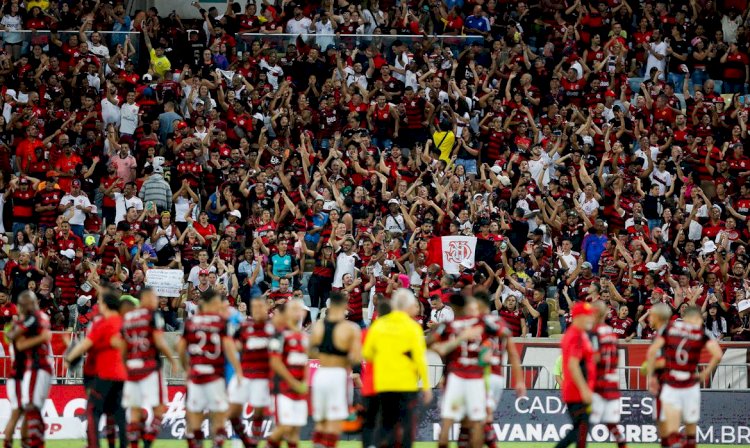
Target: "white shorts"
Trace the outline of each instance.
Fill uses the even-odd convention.
[[[277,426],[303,427],[307,424],[308,416],[308,404],[306,399],[299,400],[293,399],[282,394],[276,394],[274,401],[273,409]]]
[[[502,376],[494,374],[491,374],[489,381],[489,391],[487,397],[488,408],[492,411],[496,410],[499,405],[505,386],[505,378]]]
[[[619,399],[607,400],[597,393],[593,393],[590,418],[590,424],[597,424],[601,423],[610,424],[608,423],[616,424],[620,422],[621,410],[620,401]]]
[[[698,422],[700,417],[700,408],[701,404],[700,389],[700,385],[696,384],[687,388],[676,388],[665,384],[662,388],[660,396],[662,407],[661,421],[665,420],[664,408],[668,406],[681,410],[683,423],[688,424],[694,424]]]
[[[315,372],[311,385],[312,399],[312,409],[314,422],[331,421],[337,421],[346,420],[349,414],[348,373],[346,369],[341,367],[319,367]]]
[[[198,413],[206,411],[213,412],[224,412],[228,410],[228,402],[225,379],[218,379],[211,382],[200,384],[195,384],[189,381],[187,384],[186,410],[189,412],[194,412]]]
[[[136,381],[125,381],[123,388],[123,393],[122,406],[125,408],[143,408],[152,409],[168,402],[166,382],[162,376],[160,371],[154,371],[143,379]]]
[[[271,406],[270,383],[268,379],[254,379],[244,378],[244,382],[240,383],[238,375],[234,375],[230,381],[228,388],[229,400],[231,404],[241,404],[239,405],[249,404],[252,409],[263,409]]]
[[[21,390],[21,403],[23,407],[31,405],[39,409],[43,407],[48,395],[51,383],[51,374],[44,370],[25,371],[22,381]]]
[[[8,400],[10,404],[12,410],[14,411],[22,407],[21,398],[21,385],[22,381],[11,378],[6,380],[6,391]]]
[[[484,379],[468,379],[459,377],[452,373],[450,373],[447,378],[441,410],[441,418],[459,422],[466,418],[470,421],[484,421],[486,418],[487,392]]]

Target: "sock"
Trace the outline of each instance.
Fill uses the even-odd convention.
[[[280,441],[275,441],[269,438],[267,441],[266,446],[266,447],[271,448],[279,448],[280,446]]]
[[[287,448],[298,448],[298,442],[293,442],[287,441]]]
[[[696,435],[686,435],[685,442],[685,448],[696,448],[697,444],[697,442]]]
[[[253,417],[251,424],[251,433],[252,437],[258,439],[263,437],[263,417],[262,416],[258,417]]]
[[[332,434],[328,434],[328,445],[326,445],[330,448],[335,448],[337,444],[339,439],[339,435],[338,434],[330,433]]]
[[[37,408],[26,411],[25,416],[27,430],[26,439],[23,444],[31,448],[44,447],[44,425],[42,420],[41,413]]]
[[[195,439],[195,434],[191,432],[187,432],[186,437],[187,444],[188,448],[197,448],[197,442]]]
[[[438,443],[438,448],[448,448],[449,446],[449,444]]]
[[[127,437],[129,444],[130,448],[138,448],[142,430],[141,424],[137,422],[132,422],[127,424]]]
[[[115,420],[113,416],[108,415],[106,416],[105,433],[106,438],[109,448],[116,448],[116,424]]]
[[[312,435],[311,436],[311,441],[313,448],[317,448],[324,447],[326,446],[324,442],[324,434],[318,431],[313,431]]]
[[[227,438],[226,428],[222,427],[217,429],[214,436],[213,445],[214,448],[222,448]]]
[[[457,448],[468,448],[470,445],[469,441],[470,437],[469,430],[465,426],[461,425],[459,431],[457,442]]]
[[[497,439],[496,434],[492,425],[492,423],[487,422],[489,423],[485,423],[484,431],[485,435],[485,445],[489,448],[497,448]]]
[[[676,433],[669,434],[671,435],[666,436],[666,446],[670,448],[682,448],[682,439],[680,434]]]
[[[142,436],[144,443],[144,448],[149,448],[157,438],[161,429],[162,423],[162,418],[155,415],[154,416],[150,424],[143,432]]]
[[[12,448],[12,444],[13,442],[12,435],[11,437],[4,439],[3,446],[5,448]]]
[[[620,432],[619,428],[616,424],[610,423],[606,425],[610,433],[614,438],[619,448],[623,448],[627,447],[626,442],[624,435]]]

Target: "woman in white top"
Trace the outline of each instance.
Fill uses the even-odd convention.
[[[181,233],[177,227],[172,221],[171,212],[165,210],[160,214],[159,223],[152,232],[151,237],[152,244],[157,254],[159,266],[165,266],[169,264],[170,258],[174,256],[175,252],[172,246],[176,246]]]
[[[187,181],[183,179],[180,189],[173,193],[172,199],[173,201],[175,216],[174,222],[180,231],[184,231],[187,226],[188,221],[188,217],[197,222],[198,214],[197,204],[199,203],[199,197],[191,188]]]
[[[22,18],[19,14],[19,6],[16,2],[11,5],[10,13],[4,15],[0,21],[0,29],[4,30],[3,36],[3,40],[5,44],[5,51],[11,55],[12,55],[12,60],[18,60],[21,54],[23,39],[23,33],[14,32],[23,28]]]

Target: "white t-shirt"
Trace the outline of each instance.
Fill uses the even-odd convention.
[[[441,323],[445,323],[450,322],[454,320],[454,312],[451,307],[446,305],[441,310],[432,309],[430,317],[430,322]]]
[[[112,103],[107,98],[101,99],[102,118],[104,122],[105,126],[111,123],[116,125],[120,123],[121,117],[120,109],[117,105]]]
[[[579,198],[579,202],[583,210],[587,216],[591,216],[595,211],[598,211],[599,205],[598,201],[593,197],[589,200],[586,200],[585,192],[580,194]]]
[[[70,225],[82,225],[85,223],[86,215],[85,211],[77,208],[78,206],[85,208],[92,206],[88,198],[84,193],[77,196],[73,196],[67,193],[61,200],[60,205],[63,206],[73,202],[73,206],[65,211],[62,215],[69,220]]]
[[[352,255],[348,255],[344,252],[340,251],[337,257],[335,271],[332,286],[340,289],[343,285],[343,276],[348,273],[349,274],[354,275],[354,271],[356,262],[359,258],[357,254],[353,252]]]
[[[121,134],[125,134],[132,135],[134,134],[138,124],[138,119],[139,107],[136,103],[132,104],[124,103],[120,110],[120,128],[119,130]]]
[[[286,33],[290,34],[295,36],[302,35],[303,37],[307,35],[309,28],[312,23],[311,18],[303,17],[298,20],[294,18],[290,19],[287,23],[286,29]]]
[[[125,197],[122,193],[114,192],[114,198],[116,203],[115,224],[116,224],[125,219],[125,215],[130,207],[135,207],[140,213],[143,209],[143,202],[139,197],[135,195],[129,199],[125,198]]]
[[[199,273],[203,268],[200,267],[200,265],[196,265],[190,270],[188,277],[188,282],[192,283],[195,288],[199,285]],[[215,266],[211,265],[208,269],[209,272],[216,272]]]

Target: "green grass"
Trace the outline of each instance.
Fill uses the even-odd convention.
[[[82,448],[86,443],[82,440],[53,440],[46,442],[46,448]],[[555,443],[544,443],[500,442],[498,447],[505,448],[549,448],[554,447]],[[186,442],[179,440],[159,440],[153,446],[153,448],[186,448]],[[658,448],[660,444],[637,443],[635,444],[628,444],[628,448]],[[339,442],[338,448],[361,448],[361,442]],[[436,448],[436,442],[419,442],[415,444],[415,448]],[[700,448],[717,447],[750,447],[750,445],[724,445],[700,444]],[[607,447],[611,448],[617,446],[613,443],[590,443],[588,447]],[[299,448],[309,448],[312,446],[310,442],[302,442]],[[229,441],[224,445],[228,448],[233,448],[233,441]],[[107,444],[103,441],[102,448],[106,448]],[[209,447],[209,443],[206,443],[205,447]]]

